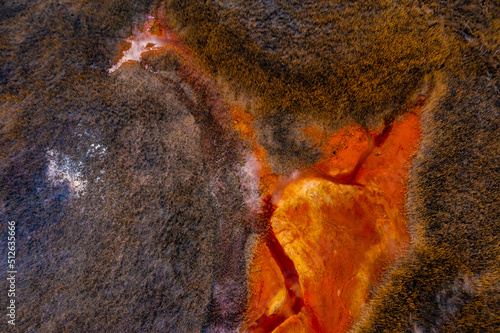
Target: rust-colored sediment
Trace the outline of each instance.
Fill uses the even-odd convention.
[[[386,125],[382,131],[368,133],[362,128],[354,124],[334,133],[324,133],[310,126],[304,131],[321,146],[324,158],[311,169],[302,171],[296,179],[279,190],[277,203],[269,220],[269,236],[258,244],[250,271],[249,282],[250,297],[243,331],[256,332],[344,332],[348,330],[370,296],[370,289],[380,278],[384,268],[406,249],[410,239],[404,214],[404,197],[406,190],[408,167],[420,137],[419,106],[417,106],[402,119]],[[288,261],[285,267],[273,252],[282,253],[294,264],[292,270]],[[289,291],[291,282],[295,284],[293,293]],[[298,304],[303,306],[292,308],[287,304]],[[292,281],[287,281],[291,275],[287,271],[294,272]],[[275,240],[270,245],[269,239]]]
[[[271,170],[265,149],[257,142],[253,118],[244,108],[221,101],[211,78],[204,72],[186,47],[168,27],[165,18],[158,21],[151,19],[146,23],[147,28],[137,35],[148,39],[150,34],[162,39],[156,46],[178,53],[184,61],[179,73],[204,99],[217,123],[226,131],[236,131],[247,145],[258,162],[258,175],[262,197],[261,221],[263,219],[264,236],[256,245],[248,277],[249,287],[248,307],[241,332],[346,332],[361,312],[370,295],[370,288],[379,281],[384,269],[406,249],[410,239],[404,214],[404,198],[409,164],[417,146],[420,134],[419,110],[424,100],[419,100],[412,111],[402,119],[388,123],[379,131],[368,132],[355,123],[335,132],[327,132],[313,126],[304,129],[304,134],[317,144],[324,156],[314,167],[288,176],[274,174]]]

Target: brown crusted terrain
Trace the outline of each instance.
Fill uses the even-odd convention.
[[[500,330],[500,225],[498,217],[499,187],[499,5],[493,1],[355,1],[347,5],[336,1],[3,1],[0,6],[0,216],[18,222],[18,328],[26,332],[153,331],[182,332],[236,331],[242,325],[247,297],[247,252],[254,233],[261,232],[247,203],[248,181],[243,172],[249,145],[227,126],[225,96],[195,71],[203,69],[227,84],[233,98],[245,101],[256,120],[256,141],[262,146],[274,173],[288,175],[295,169],[303,170],[317,162],[324,152],[304,132],[309,124],[330,131],[356,121],[369,128],[398,117],[426,82],[436,82],[436,93],[423,109],[423,138],[411,169],[406,205],[413,242],[409,252],[386,275],[383,283],[373,290],[371,304],[351,329],[356,332],[492,332]],[[145,21],[150,9],[165,6],[167,21],[194,53],[198,66],[187,65],[174,53],[149,53],[142,63],[126,64],[113,75],[106,71],[119,60],[123,40]]]
[[[351,117],[368,125],[398,110],[426,73],[440,73],[439,94],[424,112],[424,136],[417,160],[413,167],[407,205],[415,244],[408,256],[398,264],[375,294],[375,299],[364,320],[355,326],[356,331],[370,332],[421,331],[478,332],[499,330],[500,323],[496,314],[499,310],[499,220],[496,211],[499,192],[498,156],[500,151],[499,134],[499,5],[494,3],[454,1],[443,2],[425,1],[408,3],[400,8],[390,1],[379,2],[361,1],[347,5],[331,2],[254,2],[250,5],[223,0],[216,5],[171,1],[172,13],[181,8],[180,15],[174,15],[186,38],[215,71],[263,98],[261,110],[264,131],[272,128],[271,134],[263,134],[262,141],[272,156],[276,169],[301,166],[317,153],[306,144],[290,137],[303,118],[302,114],[317,115],[322,122],[330,123]],[[198,11],[210,13],[196,24],[193,19]]]

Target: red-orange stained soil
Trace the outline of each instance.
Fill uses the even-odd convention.
[[[370,295],[370,287],[378,282],[384,269],[408,246],[409,239],[404,211],[404,197],[406,190],[408,167],[420,136],[419,108],[423,101],[419,101],[414,110],[403,118],[385,126],[381,131],[369,133],[358,125],[348,126],[332,134],[312,126],[303,130],[322,150],[323,158],[312,168],[298,172],[287,178],[273,173],[268,163],[266,151],[257,141],[252,116],[241,107],[221,101],[211,78],[199,65],[188,49],[169,28],[164,17],[160,22],[151,18],[146,24],[150,35],[160,37],[162,50],[171,50],[182,56],[183,66],[179,74],[204,96],[218,122],[228,130],[235,129],[249,146],[259,163],[258,174],[262,196],[262,216],[268,233],[256,244],[249,274],[249,294],[248,307],[242,331],[257,332],[345,332],[360,313]]]
[[[413,111],[378,133],[368,133],[359,126],[352,125],[330,135],[310,127],[305,130],[321,147],[324,157],[314,168],[302,171],[296,180],[279,189],[279,200],[273,208],[269,236],[258,244],[249,274],[249,303],[243,331],[258,332],[345,332],[361,312],[370,295],[370,287],[379,281],[384,268],[406,249],[410,240],[404,214],[404,197],[406,190],[408,167],[417,146],[420,134],[420,125],[417,107]],[[276,258],[273,251],[282,252],[292,262],[296,277],[289,273]],[[295,291],[287,291],[292,281],[286,282],[291,276],[299,281],[294,285]],[[280,246],[269,247],[270,239],[276,239]],[[304,305],[298,310],[289,306],[294,303]],[[293,301],[297,296],[303,299]]]

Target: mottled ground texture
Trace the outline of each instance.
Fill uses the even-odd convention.
[[[204,67],[228,87],[230,98],[250,100],[258,126],[258,140],[266,149],[275,172],[286,174],[314,163],[320,154],[311,142],[297,134],[304,125],[313,122],[334,130],[354,120],[370,128],[399,115],[425,82],[434,82],[433,94],[422,111],[423,139],[411,170],[407,207],[414,244],[407,255],[389,271],[382,284],[373,291],[373,301],[353,327],[353,332],[500,332],[500,221],[499,217],[500,113],[500,4],[496,1],[312,1],[126,1],[118,0],[88,1],[23,0],[0,2],[0,176],[1,258],[6,258],[6,220],[17,221],[18,332],[236,332],[246,310],[246,267],[252,235],[258,232],[245,204],[245,178],[241,172],[247,150],[234,133],[220,125],[213,115],[215,106],[205,85],[189,83],[181,73],[182,67],[172,54],[154,60],[154,72],[135,62],[111,74],[107,71],[118,59],[123,42],[154,8],[164,5],[169,23],[191,49]],[[7,288],[3,262],[0,276],[3,296]],[[1,316],[0,331],[6,329],[5,315]],[[8,298],[1,296],[0,307],[6,308]]]
[[[234,156],[223,158],[215,180],[213,157],[225,154],[228,139],[208,132],[210,120],[196,119],[192,114],[207,112],[177,75],[168,59],[163,64],[165,70],[155,75],[134,63],[110,75],[107,70],[118,53],[121,40],[131,34],[133,22],[148,14],[151,3],[113,2],[27,2],[2,2],[1,91],[0,184],[2,221],[15,220],[18,226],[18,327],[20,332],[199,332],[205,324],[216,278],[221,275],[221,257],[217,252],[218,242],[244,239],[233,245],[235,252],[242,254],[247,232],[240,221],[224,235],[216,232],[218,223],[244,213],[237,179],[231,170]],[[228,292],[234,299],[227,322],[236,322],[245,300],[245,262],[243,256],[238,256],[231,283],[237,291]],[[227,187],[224,197],[228,205],[210,193],[218,193]],[[1,307],[5,309],[7,298],[2,296]],[[0,332],[7,327],[2,316]],[[2,259],[6,256],[6,247],[2,245]],[[2,234],[6,234],[6,224],[2,222]],[[2,267],[1,278],[5,282],[5,271]],[[206,142],[209,134],[213,142]]]

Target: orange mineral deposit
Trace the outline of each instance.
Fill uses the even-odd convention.
[[[321,142],[324,158],[309,170],[303,170],[295,180],[280,188],[279,201],[275,201],[268,210],[269,222],[269,232],[256,247],[249,275],[249,297],[247,313],[242,331],[259,332],[346,332],[360,314],[370,295],[370,288],[379,281],[385,267],[396,259],[407,247],[410,239],[407,229],[407,221],[404,214],[404,202],[409,164],[417,146],[420,134],[419,108],[417,107],[402,119],[394,121],[378,133],[368,132],[359,126],[351,125],[325,138],[316,133],[313,138]],[[307,128],[306,132],[313,133],[315,128]]]
[[[178,74],[201,95],[221,130],[238,133],[240,138],[247,143],[256,162],[255,172],[260,182],[262,221],[265,234],[255,248],[248,278],[249,296],[242,332],[345,332],[359,315],[370,294],[371,287],[379,281],[385,267],[396,259],[407,247],[410,239],[404,214],[404,198],[409,164],[417,146],[420,134],[419,109],[423,101],[417,102],[415,108],[404,117],[386,124],[383,130],[370,132],[354,124],[332,133],[310,126],[303,131],[322,149],[323,157],[313,168],[298,171],[287,177],[273,173],[267,159],[267,153],[257,140],[253,117],[241,107],[222,100],[213,79],[205,72],[191,52],[170,29],[160,8],[158,20],[150,16],[142,29],[136,31],[127,41],[130,45],[121,58],[109,71],[113,72],[128,61],[140,61],[145,52],[173,51],[182,58],[183,64]],[[206,115],[193,112],[196,119]]]

